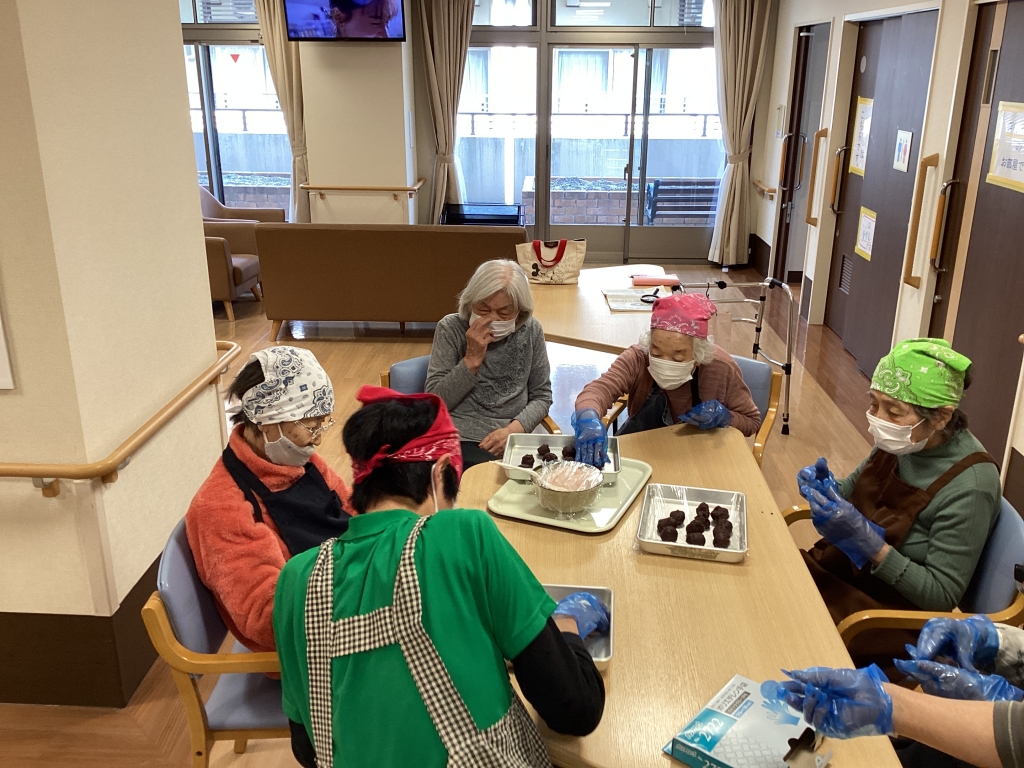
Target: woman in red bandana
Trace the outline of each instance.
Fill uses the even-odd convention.
[[[275,599],[274,624],[282,670],[283,706],[292,723],[293,752],[302,766],[448,766],[466,765],[549,766],[547,755],[534,724],[510,684],[504,660],[511,660],[521,692],[554,732],[584,736],[598,726],[604,705],[604,685],[582,640],[590,632],[608,631],[608,612],[591,594],[576,593],[556,605],[484,511],[454,509],[462,467],[459,435],[442,400],[433,394],[403,395],[379,387],[364,387],[357,397],[364,405],[344,426],[343,441],[352,458],[354,479],[352,503],[357,513],[343,535],[293,559],[282,570]]]
[[[587,385],[576,399],[573,423],[576,432],[577,460],[602,466],[607,434],[600,419],[622,395],[628,395],[628,420],[618,435],[648,430],[683,422],[705,429],[733,426],[747,436],[756,434],[762,419],[737,365],[730,355],[709,340],[709,320],[717,312],[714,303],[701,294],[676,294],[656,300],[652,311],[651,330],[643,335],[639,343],[626,349],[600,378]]]

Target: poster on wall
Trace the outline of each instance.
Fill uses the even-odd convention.
[[[896,147],[894,155],[893,168],[898,171],[906,173],[908,172],[913,133],[909,131],[897,130],[897,136]]]
[[[14,389],[13,375],[11,369],[8,351],[3,327],[2,316],[0,316],[0,390],[7,389],[7,390]]]
[[[866,208],[861,207],[855,248],[855,252],[870,262],[876,221],[876,213]]]
[[[855,128],[853,144],[851,150],[849,165],[849,171],[863,177],[865,172],[870,134],[873,105],[873,99],[858,97],[855,121]]]
[[[1000,101],[998,107],[998,115],[995,132],[990,170],[985,179],[988,183],[1000,186],[1020,192],[1024,192],[1024,103]]]

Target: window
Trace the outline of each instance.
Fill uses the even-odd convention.
[[[651,8],[651,0],[553,0],[555,7],[555,25],[560,26],[614,27],[642,27],[659,26],[680,27],[685,26],[710,27],[714,26],[712,0],[654,0],[654,9]]]
[[[537,48],[522,46],[470,47],[460,99],[456,129],[455,159],[463,201],[479,203],[523,204],[527,224],[534,224],[534,208],[533,204],[537,124],[536,107]]]
[[[475,0],[474,15],[471,23],[476,26],[513,27],[534,25],[534,13],[532,0]]]
[[[179,0],[180,19],[182,23],[242,24],[253,24],[258,22],[254,0]]]

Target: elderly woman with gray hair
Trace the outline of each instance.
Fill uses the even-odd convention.
[[[544,419],[552,402],[549,365],[543,331],[533,314],[533,303],[526,275],[516,262],[505,260],[491,260],[480,265],[459,297],[458,312],[444,317],[436,327],[425,389],[443,399],[460,434],[464,464],[467,468],[502,456],[508,435],[533,431]]]

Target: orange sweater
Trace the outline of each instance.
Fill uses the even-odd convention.
[[[632,345],[619,355],[606,373],[585,387],[575,401],[575,409],[593,408],[602,415],[624,394],[629,394],[628,412],[631,417],[641,408],[650,392],[654,382],[648,370],[648,355],[642,346]],[[699,367],[698,380],[700,399],[704,401],[717,400],[732,412],[732,425],[748,437],[756,433],[761,423],[760,413],[749,392],[738,366],[729,354],[715,345],[715,356],[712,362]],[[676,421],[692,408],[691,388],[688,383],[678,388],[665,392],[672,417]]]
[[[186,532],[201,580],[213,593],[221,615],[233,635],[252,651],[275,650],[272,621],[273,599],[279,573],[291,555],[262,503],[264,523],[254,521],[252,507],[225,467],[222,459],[218,459],[211,473],[195,495],[186,515]],[[303,468],[272,464],[256,455],[242,436],[242,427],[238,426],[231,433],[229,445],[240,460],[274,493],[288,488],[304,475]],[[349,488],[317,453],[310,459],[322,474],[328,486],[338,494],[346,511],[352,514]]]

